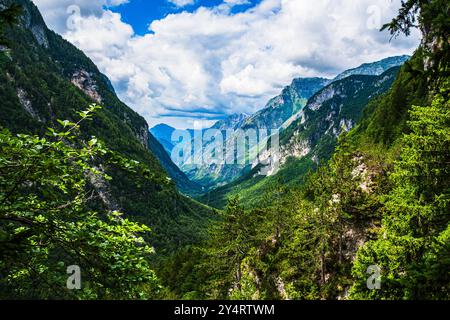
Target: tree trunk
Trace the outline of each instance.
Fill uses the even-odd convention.
[[[241,290],[242,286],[241,285],[242,273],[241,262],[239,261],[237,266],[236,277],[236,286],[238,290]]]
[[[324,244],[322,247],[320,259],[321,265],[321,283],[322,285],[325,284],[325,271],[325,249]]]

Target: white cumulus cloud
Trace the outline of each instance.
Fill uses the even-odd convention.
[[[122,21],[119,14],[87,4],[85,10],[95,12],[81,20],[75,29],[63,31],[63,36],[86,52],[105,74],[109,76],[122,100],[147,118],[151,125],[164,122],[180,127],[190,127],[192,120],[199,118],[214,119],[219,115],[244,112],[251,113],[263,107],[268,100],[277,94],[296,77],[317,76],[333,76],[346,69],[394,55],[411,54],[419,42],[419,33],[408,38],[402,37],[391,41],[388,32],[379,32],[379,25],[388,21],[395,15],[400,5],[400,0],[287,0],[264,0],[258,5],[244,12],[231,15],[229,8],[246,0],[226,0],[221,5],[211,8],[201,7],[195,11],[169,15],[163,19],[151,23],[148,34],[142,36],[135,34],[130,26]],[[45,14],[45,4],[53,1],[35,0],[52,27],[51,9]]]
[[[196,3],[195,2],[195,0],[167,0],[170,2],[179,7],[182,7]]]
[[[59,33],[64,33],[67,29],[67,22],[71,15],[76,14],[87,17],[92,15],[99,16],[103,15],[103,9],[105,6],[109,7],[118,6],[129,2],[129,0],[33,0],[40,10],[48,26]]]

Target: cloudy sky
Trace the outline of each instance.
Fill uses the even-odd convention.
[[[49,27],[62,35],[86,53],[111,80],[120,98],[147,119],[150,126],[160,123],[167,123],[178,128],[192,127],[193,120],[202,119],[209,123],[233,113],[252,113],[264,107],[267,101],[278,93],[296,77],[322,76],[332,77],[346,69],[394,55],[411,54],[419,44],[419,33],[414,33],[410,38],[400,37],[391,41],[388,32],[379,33],[379,27],[396,15],[401,0],[149,0],[33,0],[41,11]]]

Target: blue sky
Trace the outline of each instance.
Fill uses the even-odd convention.
[[[204,121],[204,125],[210,125],[219,119],[235,113],[251,114],[263,108],[270,99],[278,95],[294,78],[315,76],[332,77],[347,69],[395,55],[412,54],[420,41],[420,34],[415,32],[409,37],[400,37],[391,41],[388,32],[379,32],[381,25],[389,21],[397,12],[402,0],[139,0],[33,0],[41,11],[48,26],[86,53],[110,79],[121,100],[146,118],[150,126],[163,122],[178,128],[193,127],[194,121]]]
[[[200,7],[204,7],[211,8],[219,5],[224,1],[220,0],[197,0],[192,4],[180,7],[166,0],[132,0],[131,2],[115,7],[110,7],[109,9],[114,12],[120,13],[123,21],[131,25],[137,34],[142,35],[148,33],[148,29],[151,22],[155,20],[159,20],[164,18],[169,14],[177,14],[184,11],[193,12]],[[245,11],[262,1],[260,0],[248,0],[248,2],[234,7],[230,13],[234,14]]]

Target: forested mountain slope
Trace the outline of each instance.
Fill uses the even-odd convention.
[[[411,59],[400,68],[393,68],[380,75],[351,75],[328,85],[311,97],[297,119],[288,125],[281,140],[284,147],[284,165],[274,176],[258,176],[259,166],[233,184],[204,196],[219,207],[229,198],[224,210],[212,213],[209,208],[180,195],[149,148],[149,144],[165,153],[161,145],[151,139],[145,121],[117,99],[108,81],[80,51],[46,28],[35,6],[28,0],[0,1],[0,287],[0,299],[172,299],[293,300],[355,299],[396,300],[450,299],[450,45],[450,3],[446,0],[409,0],[402,2],[398,16],[385,26],[395,36],[419,25],[424,40]],[[67,266],[81,267],[83,278],[82,290],[70,290],[67,284]],[[13,2],[23,4],[24,11],[17,27],[14,22],[16,7],[9,11],[2,10]],[[94,101],[104,108],[89,107]]]
[[[348,70],[339,75],[333,80],[322,78],[298,78],[293,80],[291,84],[283,89],[280,95],[271,99],[263,109],[250,116],[244,116],[236,117],[236,125],[227,127],[235,130],[240,129],[246,132],[246,130],[274,130],[278,129],[283,132],[287,128],[292,127],[292,123],[298,121],[304,114],[302,113],[310,98],[325,87],[329,87],[333,83],[347,78],[353,75],[365,76],[379,76],[390,69],[401,65],[410,57],[406,56],[396,56],[387,58],[379,61],[364,64],[356,68]],[[233,180],[241,178],[250,174],[254,163],[250,163],[246,165],[229,165],[204,163],[201,165],[189,165],[181,166],[182,170],[186,173],[190,179],[196,181],[207,189],[213,189],[227,184],[233,182],[234,187],[238,182]],[[238,132],[230,138],[227,138],[225,150],[231,149],[233,139],[240,140],[244,139],[243,132]],[[367,93],[367,98],[370,98],[369,93],[363,91],[359,93],[360,99]],[[222,126],[220,121],[213,129],[216,129]],[[203,153],[209,142],[204,142]],[[329,152],[333,149],[323,147]],[[364,106],[364,101],[360,101],[359,104]],[[380,92],[384,89],[383,85],[381,85]],[[193,157],[199,158],[198,154]],[[340,131],[340,127],[336,130]]]
[[[164,151],[159,143],[155,144],[149,133],[146,121],[118,99],[109,81],[82,52],[47,28],[37,8],[29,0],[1,0],[0,4],[5,7],[13,3],[22,5],[23,12],[17,26],[5,29],[8,48],[4,48],[0,58],[0,98],[1,102],[0,115],[0,125],[16,133],[34,133],[42,135],[48,127],[58,127],[57,119],[76,120],[78,111],[84,110],[93,102],[103,107],[96,115],[91,122],[83,123],[82,130],[86,137],[94,136],[105,142],[107,146],[125,156],[145,164],[161,183],[148,183],[138,186],[134,180],[119,170],[108,172],[114,178],[105,188],[104,192],[111,195],[108,205],[115,210],[119,209],[129,216],[152,227],[154,232],[153,244],[158,247],[173,248],[184,242],[189,243],[196,240],[196,229],[208,215],[208,211],[202,206],[180,195],[173,183],[167,183],[168,176],[149,147],[156,151]]]
[[[395,67],[378,76],[362,75],[353,75],[331,83],[311,97],[304,108],[298,114],[298,119],[280,133],[280,153],[279,157],[280,167],[279,172],[272,168],[267,171],[274,171],[274,175],[267,177],[262,177],[258,175],[259,168],[254,168],[252,172],[231,184],[214,190],[203,196],[200,200],[213,206],[222,207],[226,204],[228,198],[238,194],[245,203],[251,206],[260,201],[264,192],[272,183],[295,184],[303,182],[303,178],[308,171],[313,169],[319,164],[329,160],[335,149],[338,139],[341,133],[350,131],[359,121],[368,102],[390,89],[399,69]]]
[[[450,296],[450,231],[450,83],[449,2],[440,0],[422,1],[404,1],[398,16],[386,27],[395,35],[408,32],[418,23],[423,35],[422,45],[400,70],[390,90],[370,101],[365,108],[359,122],[351,131],[340,134],[338,145],[329,162],[324,163],[306,178],[302,185],[292,187],[276,182],[267,190],[261,200],[246,210],[237,197],[230,199],[220,226],[214,229],[206,258],[216,261],[217,266],[204,281],[208,285],[199,287],[207,296],[236,299],[343,299],[418,300],[427,299],[448,300]]]
[[[235,115],[231,116],[225,121],[220,121],[211,128],[223,131],[225,150],[229,153],[234,140],[240,141],[242,140],[246,130],[274,130],[278,129],[290,118],[304,107],[308,99],[315,93],[329,83],[329,79],[319,78],[299,78],[292,81],[291,85],[284,88],[280,94],[269,101],[263,109],[250,116],[242,115]],[[212,164],[207,162],[202,164],[186,165],[181,167],[191,180],[198,182],[208,190],[231,182],[240,177],[247,174],[250,170],[252,166],[240,164]],[[238,130],[230,138],[224,134],[226,129]],[[211,141],[204,141],[203,149],[198,152],[203,152]],[[199,158],[201,154],[194,154],[194,159]]]

